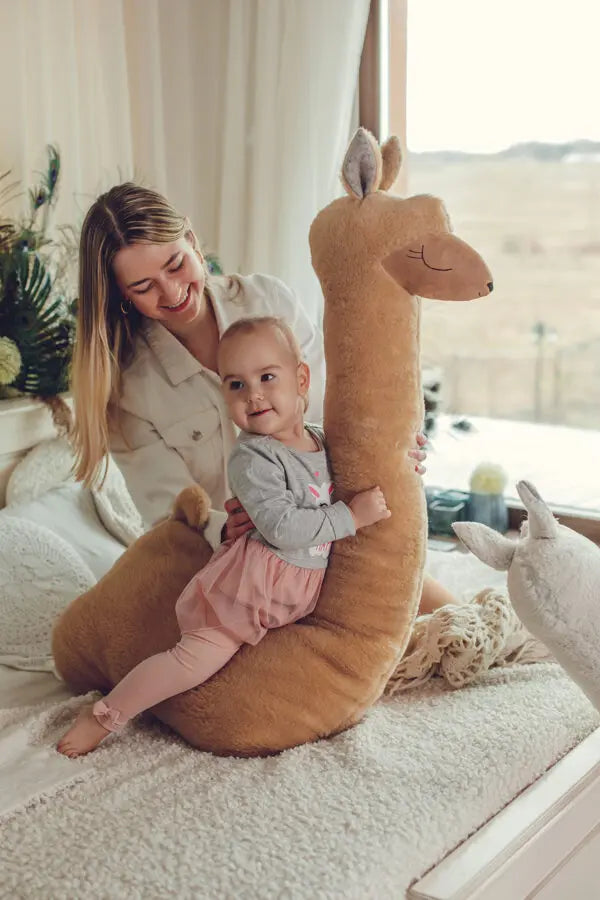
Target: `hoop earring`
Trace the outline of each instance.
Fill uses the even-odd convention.
[[[127,298],[125,301],[121,300],[120,307],[121,311],[124,316],[128,315],[131,309],[132,304],[131,300]],[[129,305],[125,306],[125,304],[126,303]]]

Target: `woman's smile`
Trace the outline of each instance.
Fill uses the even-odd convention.
[[[177,312],[181,311],[187,307],[190,299],[191,299],[191,285],[188,284],[187,288],[186,288],[184,293],[180,297],[179,301],[172,305],[162,304],[160,308],[169,310],[170,312],[177,311]]]

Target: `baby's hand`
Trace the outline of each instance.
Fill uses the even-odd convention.
[[[227,500],[224,505],[225,510],[228,515],[227,521],[223,527],[222,532],[221,540],[235,540],[255,527],[236,497]]]
[[[354,496],[348,505],[350,509],[357,529],[373,524],[383,519],[389,518],[391,514],[387,507],[386,500],[381,490],[378,486],[373,488],[359,493]]]

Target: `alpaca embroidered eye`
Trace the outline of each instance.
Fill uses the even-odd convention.
[[[419,250],[408,249],[407,257],[410,259],[417,259],[422,261],[426,267],[434,271],[443,272],[448,272],[453,270],[452,267],[446,268],[439,268],[429,265],[424,256],[424,243]]]

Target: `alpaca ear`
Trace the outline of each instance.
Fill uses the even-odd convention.
[[[479,559],[493,568],[500,571],[507,571],[510,567],[516,547],[516,543],[508,539],[496,531],[480,523],[466,522],[458,522],[451,525],[454,531],[465,546]]]
[[[379,189],[383,191],[387,191],[392,186],[396,179],[400,170],[402,159],[402,155],[400,142],[397,136],[393,135],[381,146],[382,166],[382,174]]]
[[[361,126],[357,131],[351,141],[344,159],[341,176],[342,184],[349,195],[361,199],[378,189],[381,179],[383,165],[381,151],[377,142],[373,135]]]
[[[518,494],[528,513],[529,535],[534,539],[554,538],[557,533],[557,523],[552,513],[539,494],[534,485],[522,479],[516,485]]]

